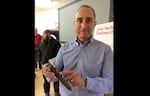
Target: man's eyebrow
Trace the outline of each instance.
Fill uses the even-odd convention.
[[[81,18],[83,17],[79,17],[75,19],[93,19],[91,17]]]
[[[87,17],[86,19],[93,19],[91,17]]]
[[[84,19],[81,17],[77,17],[79,18],[75,18],[78,19]]]

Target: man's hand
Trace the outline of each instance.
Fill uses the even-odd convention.
[[[56,78],[55,74],[52,72],[51,72],[50,68],[47,67],[47,64],[43,64],[45,65],[42,65],[42,72],[44,76],[49,78],[54,79]]]
[[[72,84],[72,86],[85,87],[86,85],[86,80],[84,80],[84,79],[80,74],[80,73],[76,71],[66,70],[64,71],[62,71],[61,74],[64,75],[68,75],[66,76],[68,77],[64,78]]]

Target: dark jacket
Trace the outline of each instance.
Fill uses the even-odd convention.
[[[47,42],[45,41],[41,42],[41,44],[38,51],[37,57],[38,61],[42,64],[48,63],[48,60],[53,58],[56,57],[57,54],[59,50],[60,46],[61,48],[61,43],[60,45],[59,41],[56,40],[51,37],[51,39]]]

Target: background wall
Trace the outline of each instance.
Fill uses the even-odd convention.
[[[109,22],[112,22],[114,19],[114,14],[113,9],[114,11],[113,4],[113,0],[110,0],[110,11],[109,18]]]
[[[96,14],[96,18],[97,24],[105,23],[109,21],[110,5],[110,0],[82,0],[80,1],[79,1],[70,5],[63,7],[58,9],[59,23],[59,30],[60,41],[62,41],[66,42],[74,39],[75,37],[74,27],[73,24],[74,16],[76,11],[79,7],[79,6],[83,4],[87,4],[91,6],[95,9]]]
[[[55,10],[46,10],[38,12],[35,13],[35,27],[39,28],[38,29],[38,33],[42,34],[45,29],[59,29],[55,27],[57,26],[56,25],[58,24],[58,10],[57,9]]]

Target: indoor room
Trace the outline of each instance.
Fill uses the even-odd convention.
[[[113,0],[35,0],[35,43],[35,96],[113,96]],[[105,69],[101,71],[102,67]],[[85,5],[81,7],[81,5]],[[75,78],[74,80],[71,78]],[[106,64],[106,66],[103,65]],[[55,91],[58,90],[58,92]]]

